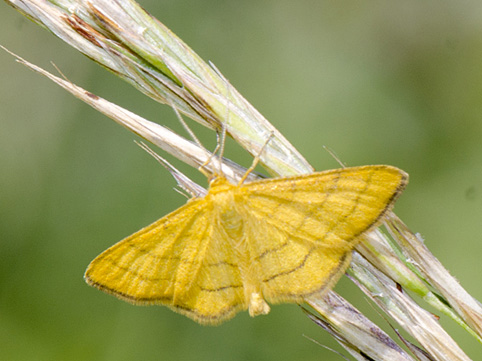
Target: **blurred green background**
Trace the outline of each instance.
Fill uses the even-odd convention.
[[[231,1],[143,0],[140,4],[167,25],[206,60],[212,60],[237,89],[282,132],[319,171],[338,166],[322,146],[330,146],[347,165],[387,163],[399,167],[410,173],[410,185],[397,204],[396,212],[413,231],[422,233],[429,248],[475,298],[482,299],[481,273],[482,237],[482,1],[423,1],[385,2],[281,0]],[[295,305],[274,306],[268,316],[251,319],[245,312],[219,327],[203,327],[163,307],[134,307],[87,286],[82,278],[85,267],[96,255],[119,240],[182,205],[186,200],[171,189],[176,185],[171,176],[133,142],[134,136],[48,81],[15,62],[9,54],[0,51],[0,360],[341,360],[339,356],[307,339],[305,335],[340,351],[335,341],[317,326],[313,325]],[[55,72],[49,62],[53,61],[72,82],[174,130],[181,129],[173,111],[148,99],[6,5],[0,4],[0,43],[30,61]],[[345,279],[335,289],[377,320],[386,329],[386,322],[376,315],[358,290]],[[450,321],[441,319],[456,340],[476,360],[481,347]],[[229,144],[227,155],[248,166],[252,160],[247,156],[239,156],[236,146]],[[214,135],[198,126],[192,126],[211,149],[215,143]],[[196,171],[176,162],[180,169],[205,185],[205,180]]]

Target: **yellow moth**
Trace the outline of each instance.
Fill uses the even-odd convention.
[[[134,304],[162,304],[203,324],[217,324],[234,316],[238,311],[248,309],[251,316],[269,313],[268,303],[302,302],[304,297],[323,292],[333,287],[349,265],[352,251],[364,234],[379,225],[384,214],[390,209],[408,182],[408,175],[396,167],[376,165],[331,170],[300,176],[261,180],[248,183],[232,184],[223,176],[213,177],[208,192],[204,197],[194,197],[185,205],[106,250],[90,263],[85,274],[86,281],[91,285]]]

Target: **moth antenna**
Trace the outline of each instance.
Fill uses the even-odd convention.
[[[335,152],[334,150],[324,145],[323,146],[324,150],[328,152],[332,157],[333,158],[334,158],[336,162],[340,164],[341,168],[346,168],[346,166],[341,160]]]
[[[219,171],[215,171],[214,174],[207,170],[206,165],[210,163],[213,158],[218,150],[220,146],[219,143],[219,133],[216,129],[216,134],[217,144],[213,152],[212,153],[206,150],[210,155],[209,156],[198,168],[198,169],[202,174],[208,178],[209,182],[214,178],[216,178],[216,175],[221,173]],[[220,163],[219,168],[223,167]]]
[[[218,145],[220,145],[218,154],[219,166],[218,175],[222,175],[222,161],[224,153],[227,131],[227,126],[230,113],[230,108],[231,102],[230,98],[231,90],[231,86],[227,79],[223,78],[225,82],[226,88],[226,113],[224,117],[224,121],[221,123],[222,129]],[[214,66],[215,72],[219,73],[219,71]],[[210,65],[215,66],[213,64]]]
[[[199,139],[185,121],[179,111],[172,102],[169,104],[174,111],[179,121],[183,127],[190,136],[193,141],[202,149],[208,153],[210,153],[210,155],[205,162],[204,162],[197,168],[201,173],[209,179],[210,179],[214,176],[206,169],[206,165],[210,163],[214,154],[216,153],[219,148],[219,144],[217,144],[215,150],[211,153],[206,149]],[[217,134],[217,138],[219,137]]]
[[[229,81],[219,70],[213,63],[209,61],[209,64],[220,78],[226,83],[227,94],[226,98],[227,102],[227,109],[226,122],[223,123],[222,131],[222,135],[223,139],[221,143],[222,147],[221,155],[224,154],[224,148],[225,140],[227,132],[227,119],[229,119],[229,113],[231,101],[230,100],[230,95],[233,88]],[[260,157],[268,143],[274,137],[274,132],[270,132],[270,134],[268,138],[264,144],[261,148],[259,153],[255,157],[251,166],[247,170],[239,182],[238,185],[243,183],[252,172],[259,162],[260,161]],[[251,109],[248,107],[249,110],[251,114]],[[220,160],[221,162],[222,156]]]
[[[207,151],[207,150],[200,141],[192,130],[184,120],[178,109],[172,103],[172,102],[169,104],[174,111],[176,115],[176,116],[183,127],[189,135],[194,142],[201,148],[205,151]]]
[[[227,129],[226,121],[222,123],[222,130],[221,132],[218,146],[216,148],[220,151],[218,152],[219,168],[219,174],[223,173],[222,172],[222,168],[221,168],[223,156],[224,154]],[[227,113],[226,117],[229,117],[229,106],[230,102],[228,101],[227,109]]]
[[[165,159],[156,153],[143,142],[134,141],[139,146],[158,161],[165,169],[167,169],[172,176],[176,181],[177,185],[183,190],[191,195],[191,197],[203,197],[207,193],[206,189],[205,189],[194,182],[172,165]],[[174,188],[177,191],[185,196],[187,195],[183,193],[178,190],[179,189]]]
[[[238,185],[240,185],[246,180],[249,175],[255,168],[258,164],[260,160],[260,157],[263,152],[270,141],[273,137],[275,133],[271,132],[268,138],[265,142],[256,156],[255,156],[251,165],[246,171],[245,173],[238,183]]]
[[[225,99],[226,97],[226,102],[227,104],[225,117],[226,121],[222,123],[222,131],[221,136],[222,134],[221,149],[221,159],[224,153],[224,146],[227,133],[227,120],[229,119],[230,109],[230,105],[232,105],[231,99],[232,86],[228,79],[227,79],[211,61],[209,61],[209,64],[218,76],[222,79],[225,84],[227,93]]]
[[[214,155],[220,150],[221,146],[221,136],[218,130],[216,130],[216,146],[212,153],[212,155]],[[210,160],[212,157],[211,155]]]

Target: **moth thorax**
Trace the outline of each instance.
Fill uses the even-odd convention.
[[[221,210],[220,215],[220,220],[223,228],[230,238],[238,240],[243,236],[244,230],[244,223],[242,218],[240,214],[233,207],[229,207]]]
[[[221,226],[227,234],[227,236],[235,240],[239,240],[243,237],[244,225],[243,218],[239,211],[238,207],[236,205],[236,195],[229,191],[222,190],[222,187],[226,187],[230,184],[224,184],[216,189],[215,187],[212,197],[213,208],[217,214],[217,219]]]

